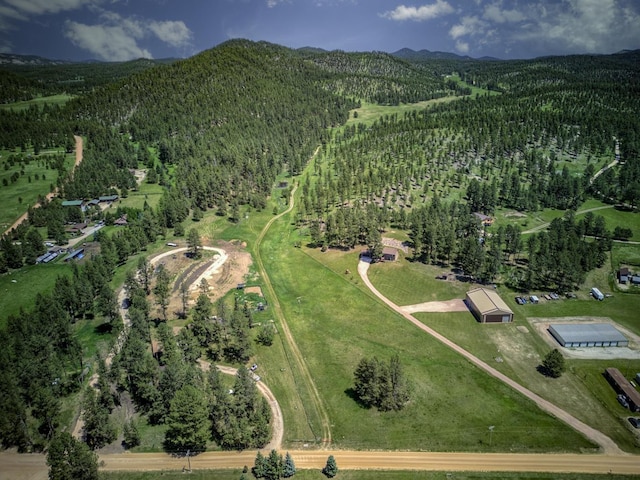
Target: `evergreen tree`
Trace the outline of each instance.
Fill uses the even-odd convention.
[[[62,432],[54,437],[49,446],[47,457],[47,465],[50,466],[48,480],[98,480],[98,462],[97,455],[89,450],[86,444],[76,440],[67,432]]]
[[[332,478],[336,476],[338,472],[338,468],[335,459],[333,455],[330,455],[327,460],[325,467],[323,468],[322,473],[329,478]]]
[[[125,423],[123,431],[124,441],[126,448],[132,448],[139,445],[141,440],[139,431],[136,423],[133,418]]]
[[[188,253],[191,258],[196,259],[200,259],[202,255],[202,244],[200,236],[197,229],[193,228],[189,230],[187,238]]]
[[[170,409],[167,421],[168,429],[165,435],[165,442],[168,450],[184,452],[188,450],[195,452],[204,451],[209,438],[210,424],[206,397],[204,392],[191,385],[187,385],[178,390],[170,404]]]
[[[547,376],[554,378],[560,377],[565,370],[565,361],[563,356],[558,349],[552,349],[544,358],[541,367],[542,373]]]
[[[289,478],[295,475],[296,471],[295,463],[294,462],[292,457],[289,452],[287,452],[285,458],[283,472],[283,477],[285,478]]]
[[[156,270],[156,283],[153,290],[156,299],[156,303],[160,306],[164,321],[167,322],[167,311],[169,303],[170,289],[170,276],[162,264]]]

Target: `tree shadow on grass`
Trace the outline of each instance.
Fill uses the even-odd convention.
[[[113,325],[107,322],[98,325],[94,328],[94,332],[99,335],[103,335],[112,333],[113,329]]]
[[[356,392],[354,388],[350,387],[351,388],[347,388],[344,392],[347,396],[357,403],[361,408],[368,410],[372,408],[372,406],[363,402],[359,397]]]

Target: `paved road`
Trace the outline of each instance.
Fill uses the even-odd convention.
[[[358,266],[358,271],[363,281],[372,292],[387,305],[419,328],[466,358],[472,363],[491,375],[532,400],[542,409],[562,421],[566,423],[600,446],[606,454],[626,455],[608,436],[584,423],[570,414],[521,385],[489,365],[431,328],[425,325],[381,294],[372,284],[368,278],[367,274],[370,263],[362,259]],[[640,468],[640,459],[636,459]]]

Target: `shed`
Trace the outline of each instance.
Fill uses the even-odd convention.
[[[627,284],[628,282],[628,276],[626,275],[620,275],[619,280],[619,282],[623,284]]]
[[[395,261],[397,258],[398,253],[396,249],[391,247],[384,247],[382,251],[382,259],[386,261]]]
[[[467,304],[480,323],[508,323],[513,321],[513,312],[502,299],[496,291],[483,288],[477,288],[467,292],[466,296]]]
[[[629,268],[627,267],[621,267],[619,270],[619,275],[620,277],[625,276],[629,276],[630,274]]]
[[[101,196],[98,198],[99,202],[112,202],[118,199],[118,195],[109,195],[107,196]]]
[[[616,392],[623,395],[626,398],[630,411],[640,411],[640,394],[622,374],[617,368],[610,367],[605,370],[604,375]]]
[[[607,323],[599,324],[582,324],[557,324],[549,326],[549,332],[558,342],[561,346],[570,348],[573,347],[626,347],[629,343],[628,339],[612,325]]]
[[[82,207],[83,201],[84,200],[66,200],[61,203],[61,205],[64,207],[71,207],[73,206],[78,207]]]
[[[633,275],[631,278],[631,283],[635,285],[639,285],[640,283],[640,275]]]

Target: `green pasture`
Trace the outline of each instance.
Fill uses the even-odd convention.
[[[155,209],[157,206],[164,191],[164,187],[157,184],[150,184],[144,181],[138,186],[137,190],[130,190],[126,198],[120,198],[114,206],[115,207],[137,208],[135,209],[143,210],[145,202],[151,207]]]
[[[621,265],[626,265],[640,267],[640,245],[627,244],[621,243],[614,243],[612,249],[611,266],[613,272]]]
[[[36,203],[38,196],[44,196],[51,191],[50,186],[56,184],[58,171],[45,168],[46,155],[42,155],[31,157],[29,165],[18,163],[5,171],[4,166],[9,152],[3,151],[0,157],[0,206],[0,231],[3,232],[13,224],[22,214],[26,212],[28,207]],[[73,154],[68,154],[64,165],[68,169],[72,168],[74,160]],[[15,172],[19,173],[24,170],[16,182],[12,183],[10,179]],[[36,174],[40,176],[38,180],[34,179]],[[6,178],[7,186],[2,183]]]
[[[63,94],[50,95],[52,96],[39,97],[26,101],[21,101],[8,104],[0,104],[0,109],[11,110],[25,110],[33,106],[42,107],[46,104],[62,106],[67,103],[70,99],[75,98],[71,95]]]
[[[346,124],[347,125],[362,123],[368,125],[385,115],[392,115],[396,114],[400,116],[406,112],[410,112],[416,110],[422,110],[433,104],[452,101],[463,97],[450,96],[437,99],[429,100],[410,104],[390,105],[381,105],[369,103],[365,101],[361,101],[361,107],[352,111]]]
[[[0,276],[0,329],[4,329],[8,316],[18,314],[21,308],[28,310],[34,305],[36,296],[40,293],[50,292],[55,284],[55,280],[58,275],[70,274],[70,269],[68,265],[60,263],[52,263],[45,265],[38,265],[26,266],[18,270],[11,271]]]
[[[607,317],[640,334],[640,324],[637,319],[637,312],[640,307],[640,297],[631,295],[617,294],[600,303],[589,296],[590,287],[585,287],[578,292],[579,299],[542,300],[539,304],[516,305],[514,293],[503,287],[499,292],[515,313],[515,323],[508,325],[485,325],[478,323],[470,313],[418,313],[414,316],[505,374],[610,436],[624,449],[636,451],[640,444],[630,436],[624,415],[626,410],[620,409],[608,384],[603,391],[600,377],[591,373],[586,382],[582,379],[585,362],[571,359],[571,372],[558,379],[549,379],[539,374],[536,369],[552,346],[543,340],[526,319],[530,317],[554,318],[561,317]],[[375,287],[398,305],[406,305],[428,301],[462,298],[473,285],[456,281],[443,281],[434,279],[443,269],[438,267],[402,261],[398,262],[375,264],[369,268],[369,277]],[[608,291],[610,269],[606,266],[590,273],[587,280],[588,284],[598,286],[604,291]],[[618,360],[613,362],[640,371],[640,360]],[[601,372],[612,362],[594,361],[595,369]],[[525,327],[525,333],[517,327]],[[600,395],[594,393],[600,388]]]
[[[314,379],[332,423],[332,440],[338,448],[363,448],[480,451],[575,451],[592,448],[591,444],[562,424],[535,408],[531,403],[483,373],[427,335],[417,331],[415,327],[373,298],[357,276],[357,253],[312,250],[293,248],[286,222],[277,222],[263,242],[262,254],[288,322]],[[376,356],[385,360],[395,353],[399,355],[414,389],[413,400],[402,412],[383,412],[362,408],[352,396],[353,372],[362,356]],[[495,424],[500,419],[504,435],[489,446],[488,426]]]
[[[372,470],[340,470],[340,456],[336,455],[336,462],[339,472],[335,478],[341,480],[440,480],[444,479],[461,480],[493,480],[497,479],[512,480],[593,480],[628,479],[628,476],[611,474],[557,473],[540,473],[492,472],[408,471]],[[101,472],[99,477],[103,480],[155,480],[159,477],[168,480],[184,479],[185,473],[181,471],[163,471],[159,472]],[[215,470],[194,470],[187,475],[190,480],[238,480],[242,474],[242,469],[237,469]],[[319,469],[308,469],[304,470],[298,468],[294,476],[295,480],[327,480]],[[250,471],[246,474],[246,478],[253,478],[250,470],[254,465],[247,465]]]
[[[461,80],[460,76],[457,74],[453,74],[446,77],[464,87],[471,88],[471,96],[474,97],[481,95],[486,95],[493,96],[500,95],[500,92],[484,89],[470,84]]]

